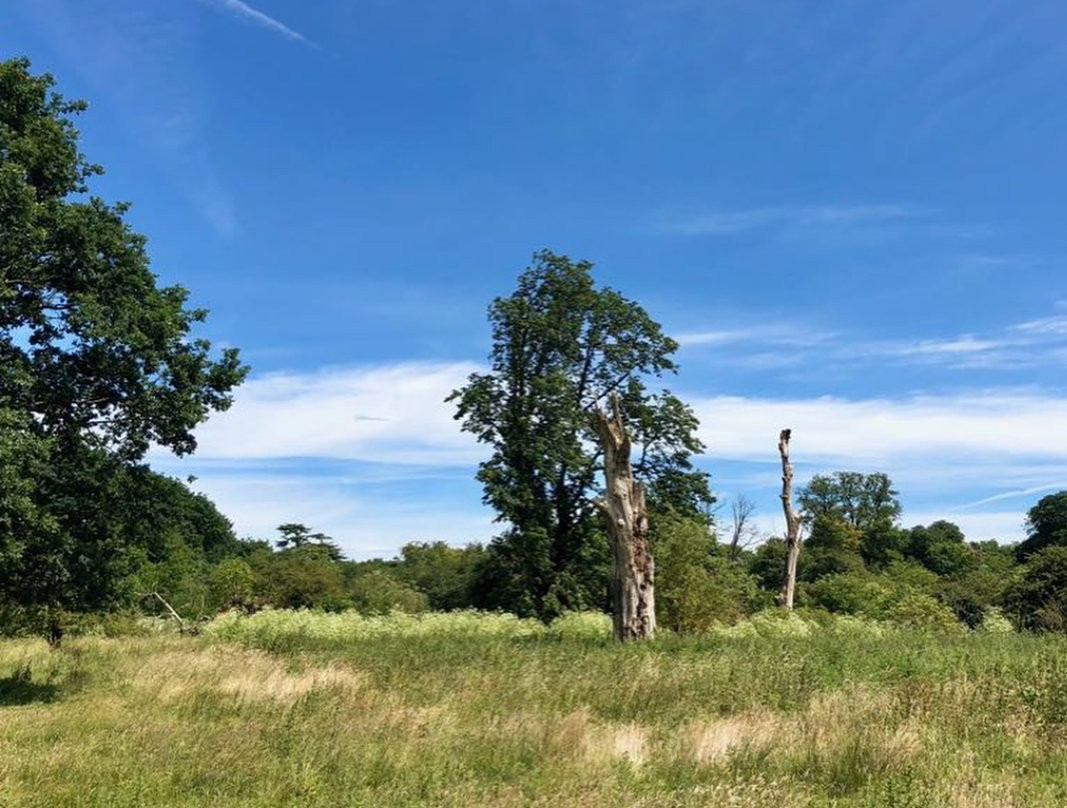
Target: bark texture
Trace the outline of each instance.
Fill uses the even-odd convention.
[[[604,452],[606,487],[605,496],[595,503],[606,514],[613,555],[612,597],[614,638],[620,641],[652,638],[655,630],[654,583],[654,563],[649,544],[648,518],[644,486],[634,479],[630,459],[631,443],[624,424],[618,397],[613,397],[611,415],[597,407],[595,411],[598,432]]]
[[[798,557],[800,550],[800,534],[802,523],[800,515],[794,510],[792,499],[793,466],[790,459],[789,446],[791,435],[791,429],[783,429],[780,433],[778,448],[782,465],[782,488],[781,499],[786,522],[786,537],[787,555],[786,574],[782,589],[778,597],[778,604],[789,610],[793,610]]]

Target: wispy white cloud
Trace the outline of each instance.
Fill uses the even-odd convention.
[[[683,332],[677,335],[676,340],[682,346],[729,345],[743,343],[757,343],[795,347],[810,347],[822,344],[834,337],[834,333],[818,331],[785,325],[756,326],[702,331]]]
[[[291,40],[310,44],[308,39],[302,34],[263,12],[239,0],[206,0],[211,4],[224,10],[239,18],[243,19],[279,34],[284,37]]]
[[[878,464],[908,462],[935,463],[945,468],[973,461],[1006,462],[1027,459],[1067,461],[1067,445],[1055,439],[1067,417],[1067,399],[1035,393],[995,392],[887,399],[852,400],[833,397],[787,400],[724,396],[700,399],[688,397],[701,421],[701,435],[712,457],[746,460],[765,458],[774,453],[779,429],[792,427],[796,457],[823,462]]]
[[[1056,315],[1024,322],[1013,326],[1013,330],[1027,335],[1039,337],[1067,337],[1067,315]]]
[[[967,333],[933,338],[865,339],[860,335],[808,326],[778,322],[768,325],[703,330],[695,329],[681,332],[678,337],[681,347],[693,349],[728,346],[734,348],[708,360],[721,365],[759,370],[788,367],[804,363],[822,365],[831,361],[839,368],[862,364],[867,369],[873,361],[893,365],[931,365],[960,370],[1009,370],[1067,362],[1067,316],[1057,315],[1010,325],[988,334]],[[770,320],[775,318],[752,316],[753,321]]]
[[[197,431],[201,449],[191,458],[175,462],[157,454],[152,464],[176,473],[199,475],[198,487],[218,502],[243,534],[267,536],[280,521],[301,520],[342,539],[347,550],[358,556],[393,553],[405,541],[423,537],[463,541],[488,539],[496,530],[472,482],[468,498],[441,495],[435,476],[454,493],[458,477],[472,474],[486,451],[460,430],[446,396],[480,366],[469,362],[406,362],[273,374],[253,379],[239,389],[233,409],[214,416]],[[776,438],[781,427],[791,427],[800,484],[813,474],[840,469],[887,472],[896,482],[906,504],[905,521],[910,524],[945,518],[961,523],[970,538],[1021,539],[1026,497],[1067,483],[1067,445],[1055,439],[1067,416],[1067,398],[1031,390],[995,390],[959,394],[860,399],[829,397],[783,399],[681,393],[698,415],[707,452],[699,461],[726,490],[744,491],[761,502],[761,525],[770,533],[778,526]],[[1019,499],[1018,509],[986,510],[987,505]]]
[[[1067,445],[1056,438],[1067,419],[1067,397],[1023,389],[892,398],[851,399],[831,396],[789,399],[683,394],[701,420],[701,434],[712,460],[762,460],[774,456],[778,430],[793,427],[797,457],[807,462],[870,463],[921,460],[923,464],[980,465],[984,472],[1002,465],[1067,463]],[[454,421],[454,405],[444,399],[480,367],[470,362],[407,362],[394,364],[331,368],[305,373],[278,373],[252,379],[239,389],[232,409],[215,415],[197,430],[199,459],[240,461],[279,458],[325,458],[430,467],[472,467],[486,452]]]
[[[259,538],[274,538],[278,524],[295,521],[304,523],[333,537],[351,558],[389,557],[406,542],[420,540],[440,540],[455,544],[487,540],[501,529],[493,520],[493,512],[481,505],[476,495],[465,501],[446,502],[427,496],[417,503],[418,496],[377,486],[372,489],[349,484],[345,479],[300,474],[295,467],[290,473],[269,474],[251,468],[234,473],[203,472],[193,485],[194,489],[207,495],[233,522],[238,535]]]
[[[234,406],[229,411],[215,415],[197,430],[199,459],[259,459],[293,457],[311,457],[444,466],[473,465],[483,454],[473,439],[461,432],[453,417],[454,407],[443,400],[479,367],[472,363],[409,363],[328,369],[307,373],[275,373],[250,380],[239,389]]]
[[[730,211],[715,211],[675,222],[666,229],[685,235],[724,235],[757,229],[777,227],[798,227],[802,228],[825,227],[845,227],[889,222],[915,217],[919,212],[911,206],[897,204],[856,204],[852,205],[818,205],[778,206]]]
[[[899,355],[921,355],[934,356],[968,354],[990,351],[1004,346],[1004,342],[990,339],[981,339],[969,334],[954,338],[937,340],[922,340],[915,343],[900,346],[896,351]]]

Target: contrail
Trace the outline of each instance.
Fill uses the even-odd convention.
[[[263,27],[274,31],[289,39],[310,44],[306,37],[277,20],[239,0],[208,0],[213,4],[226,10],[235,15],[251,21]]]
[[[1007,499],[1035,494],[1056,488],[1061,487],[1062,483],[1052,483],[1054,484],[1043,485],[1025,489],[1009,491],[984,498],[980,500],[956,506],[950,509],[950,512],[956,512],[975,507]]]

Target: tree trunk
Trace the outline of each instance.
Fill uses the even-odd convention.
[[[782,465],[782,488],[781,499],[786,522],[786,533],[787,559],[785,579],[778,600],[779,605],[788,610],[793,610],[798,557],[800,549],[801,518],[794,510],[792,500],[793,467],[789,455],[790,429],[783,429],[780,433],[778,448]]]
[[[614,638],[620,641],[651,638],[655,631],[654,586],[654,562],[650,551],[647,508],[643,484],[634,480],[630,459],[631,443],[624,426],[618,396],[613,396],[611,417],[599,408],[595,410],[598,432],[604,449],[606,488],[605,497],[596,500],[596,505],[606,516],[613,553],[612,599]]]

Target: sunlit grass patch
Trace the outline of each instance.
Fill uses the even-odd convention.
[[[203,637],[79,638],[57,652],[36,641],[0,642],[0,676],[50,687],[49,695],[0,706],[0,805],[7,806],[493,806],[812,806],[850,808],[934,806],[1058,808],[1067,803],[1066,644],[1062,638],[982,633],[952,636],[815,623],[794,634],[787,619],[771,627],[623,646],[610,643],[602,616],[571,616],[557,626],[469,613],[417,619],[269,612],[249,618],[224,618]]]

